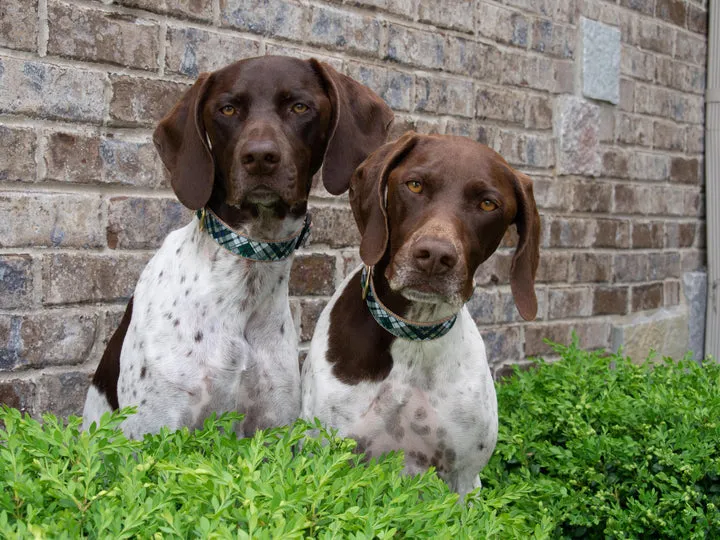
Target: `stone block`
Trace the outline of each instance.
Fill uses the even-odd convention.
[[[493,40],[499,43],[513,45],[524,48],[528,45],[530,32],[528,18],[521,13],[499,6],[485,2],[480,2],[475,10],[475,15],[477,31],[480,35]]]
[[[123,126],[141,126],[154,127],[171,109],[190,85],[169,81],[142,78],[126,75],[110,75],[112,86],[112,96],[110,104],[110,116],[113,123]]]
[[[290,0],[220,0],[219,4],[220,10],[221,24],[241,30],[259,34],[298,41],[304,36],[307,23],[306,11],[301,3]]]
[[[47,305],[65,304],[82,302],[113,301],[127,300],[133,293],[138,276],[152,254],[130,254],[120,253],[110,256],[92,253],[84,254],[58,253],[43,256],[42,264],[43,290],[43,302]]]
[[[102,200],[99,195],[38,193],[34,194],[18,192],[5,192],[0,195],[0,214],[5,217],[0,222],[0,247],[45,247],[86,248],[102,247],[105,243],[102,231]]]
[[[48,4],[48,14],[49,36],[47,46],[48,53],[51,54],[96,62],[104,62],[147,70],[157,70],[160,44],[160,25],[154,21],[138,19],[121,14],[92,9],[50,0]]]
[[[473,86],[472,82],[454,79],[419,76],[416,79],[414,104],[417,111],[429,112],[437,114],[446,114],[473,118],[474,108]]]
[[[379,21],[375,18],[362,16],[330,8],[318,7],[312,7],[310,25],[307,38],[310,43],[334,48],[345,51],[378,56],[380,47],[380,34],[381,26]]]
[[[607,101],[616,105],[619,101],[620,47],[620,32],[618,28],[584,18],[581,18],[582,48],[582,65],[583,95],[595,99]]]
[[[11,2],[3,2],[3,6],[0,9],[0,47],[32,51],[37,50],[38,23],[37,0],[15,0]]]
[[[292,266],[289,284],[289,293],[293,296],[323,295],[328,296],[333,294],[335,290],[335,266],[336,260],[334,256],[323,254],[298,254],[295,258]]]
[[[18,378],[0,381],[0,405],[6,405],[16,409],[25,414],[34,414],[34,404],[37,391],[37,387],[33,381]]]
[[[562,174],[578,174],[594,176],[599,174],[601,165],[599,143],[599,108],[580,98],[572,96],[559,96],[556,100],[554,113],[555,121],[555,128],[554,133],[557,139],[557,173]]]
[[[32,257],[28,255],[0,254],[0,309],[25,308],[32,304],[32,296],[34,285]]]
[[[214,71],[238,60],[244,58],[258,56],[260,51],[260,42],[235,36],[230,36],[193,27],[169,27],[167,34],[167,44],[165,56],[166,72],[181,74],[196,79],[201,72]]]
[[[664,308],[648,314],[634,314],[612,321],[611,340],[611,348],[617,351],[621,346],[623,354],[630,357],[634,362],[639,363],[644,361],[653,350],[657,355],[657,359],[667,356],[679,360],[684,356],[688,349],[688,313],[685,307],[678,306],[670,309]]]
[[[310,238],[311,246],[322,245],[327,245],[332,248],[340,248],[352,246],[358,246],[360,241],[360,236],[351,211],[350,207],[321,206],[317,206],[312,209],[313,222],[313,226]]]
[[[0,112],[35,117],[95,123],[102,122],[105,108],[105,92],[107,85],[107,75],[100,73],[80,70],[73,67],[62,67],[44,62],[4,57],[0,59],[0,87],[4,88],[0,95]]]
[[[50,412],[59,417],[65,418],[71,415],[81,415],[87,391],[93,374],[79,371],[72,371],[63,373],[44,374],[38,379],[37,384],[39,388],[37,402],[37,413]]]
[[[413,98],[412,94],[413,84],[413,76],[397,70],[368,64],[363,64],[354,61],[348,64],[347,74],[351,77],[365,85],[374,91],[395,111],[410,111],[413,106]]]
[[[110,249],[154,249],[159,247],[170,232],[187,224],[192,219],[192,213],[174,198],[112,197],[109,202],[107,234],[107,244]]]
[[[707,272],[686,272],[682,277],[682,285],[683,295],[688,308],[688,324],[689,340],[688,345],[689,349],[693,354],[693,358],[697,361],[704,360],[705,332],[706,323],[707,293]]]
[[[7,182],[34,182],[36,178],[35,152],[37,147],[36,133],[31,129],[0,125],[0,146],[3,150],[0,154],[0,181]]]

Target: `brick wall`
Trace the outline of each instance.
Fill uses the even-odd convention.
[[[397,112],[394,136],[408,130],[466,135],[487,143],[532,177],[543,222],[542,253],[537,290],[540,306],[537,323],[520,323],[507,283],[514,236],[477,273],[478,290],[468,305],[486,339],[491,361],[498,368],[547,351],[543,337],[567,342],[573,329],[585,347],[613,347],[620,343],[678,351],[688,347],[688,289],[704,266],[703,107],[706,49],[706,0],[333,0],[123,0],[111,1],[11,0],[0,7],[0,400],[28,411],[79,412],[88,381],[143,266],[167,232],[185,223],[190,215],[174,199],[150,139],[153,127],[200,71],[214,69],[246,55],[283,54],[320,57],[376,90]],[[315,224],[312,244],[297,257],[291,282],[292,305],[304,347],[310,339],[316,317],[344,274],[358,262],[356,229],[345,199],[332,199],[316,187],[311,204]],[[609,72],[592,46],[611,55]]]

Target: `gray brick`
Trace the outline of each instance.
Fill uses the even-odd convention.
[[[525,119],[525,114],[526,94],[506,89],[501,89],[485,87],[479,87],[477,92],[476,107],[476,117],[482,120],[488,119],[499,120],[515,124],[523,124]]]
[[[533,23],[532,30],[532,35],[531,48],[536,51],[553,56],[564,58],[573,58],[575,54],[576,30],[570,26],[555,23],[550,20],[538,19]]]
[[[115,197],[109,200],[107,235],[107,245],[112,249],[152,249],[157,248],[161,245],[168,233],[185,225],[191,220],[193,214],[174,198],[170,199],[127,197]]]
[[[355,6],[373,8],[392,13],[411,20],[415,20],[418,12],[420,0],[345,0],[345,4]],[[339,3],[339,0],[332,0]]]
[[[448,28],[466,32],[473,32],[473,18],[469,15],[477,9],[475,0],[446,0],[439,2],[432,0],[425,0],[420,2],[419,7],[419,17],[420,21],[430,23],[440,27]]]
[[[212,4],[213,0],[113,0],[117,3],[126,6],[145,10],[157,13],[185,17],[202,20],[212,20],[213,16]]]
[[[389,28],[388,49],[387,58],[392,61],[407,64],[435,69],[442,69],[446,63],[445,41],[442,35],[393,24]]]
[[[521,328],[518,326],[506,326],[508,325],[497,328],[485,328],[480,331],[486,348],[488,362],[493,366],[503,363],[515,363],[523,359],[522,348],[523,341],[521,333]]]
[[[58,374],[48,374],[40,376],[37,383],[39,389],[37,400],[37,412],[41,413],[50,412],[59,417],[66,417],[70,415],[81,415],[84,401],[93,373],[74,371]]]
[[[104,246],[104,236],[102,232],[102,201],[100,196],[80,194],[37,194],[17,192],[0,193],[0,214],[5,217],[0,223],[0,247],[47,247],[88,248]]]
[[[153,188],[169,186],[169,182],[166,176],[164,167],[150,138],[145,136],[127,138],[123,135],[118,134],[101,137],[99,151],[102,164],[102,176],[104,182],[112,184],[120,184],[132,186]]]
[[[0,125],[0,146],[3,150],[0,154],[0,181],[25,182],[34,182],[36,178],[35,152],[37,144],[35,132],[31,129]]]
[[[104,95],[107,84],[106,75],[68,67],[61,67],[44,62],[7,58],[0,58],[0,85],[4,90],[0,95],[0,113],[9,113],[36,117],[100,123],[103,117],[105,100]]]
[[[395,111],[410,111],[413,102],[412,97],[413,79],[412,75],[396,70],[383,67],[355,62],[350,62],[348,66],[348,75],[358,81],[372,89]]]
[[[467,81],[454,79],[418,76],[416,80],[415,93],[415,104],[416,110],[420,111],[469,117],[474,117],[474,107],[473,84]]]
[[[667,179],[670,174],[670,157],[664,154],[655,154],[640,152],[634,152],[630,154],[629,167],[629,173],[631,178],[647,180],[660,181]]]
[[[229,26],[253,33],[298,41],[304,36],[307,22],[306,11],[299,2],[285,0],[220,0],[220,13],[223,26]]]
[[[527,117],[526,118],[525,127],[533,129],[547,129],[552,127],[553,115],[552,101],[548,98],[544,96],[539,96],[529,95],[526,100]],[[510,92],[508,89],[506,93]]]
[[[11,2],[3,2],[3,5],[0,9],[0,47],[7,47],[12,49],[29,50],[35,50],[37,46],[38,25],[37,0],[15,0]]]
[[[496,47],[486,44],[458,37],[448,36],[445,47],[445,54],[446,62],[444,69],[465,76],[469,76],[487,83],[498,82],[503,69],[501,62],[501,53]]]
[[[32,381],[20,379],[0,380],[0,403],[19,410],[22,414],[35,414],[34,406],[35,398],[37,391],[36,384]]]
[[[28,307],[32,302],[32,296],[34,284],[32,258],[28,255],[20,255],[2,254],[0,257],[0,308],[4,309]]]
[[[339,207],[329,206],[315,206],[312,211],[313,219],[313,227],[310,239],[311,245],[325,244],[333,248],[340,248],[359,245],[360,237],[351,210],[348,206]]]
[[[153,126],[167,114],[183,94],[191,86],[175,82],[120,75],[111,75],[112,95],[110,106],[110,115],[115,124],[126,126]]]
[[[53,181],[75,183],[95,184],[101,182],[103,165],[100,155],[100,137],[96,135],[88,135],[65,132],[55,132],[47,136],[44,155],[45,173],[44,179]]]
[[[310,27],[307,37],[310,43],[353,52],[357,52],[377,56],[380,48],[380,22],[372,17],[365,17],[330,8],[313,7],[311,14]]]
[[[548,319],[559,319],[571,317],[586,317],[592,315],[592,290],[589,288],[561,288],[548,290]]]
[[[677,32],[676,36],[675,53],[675,57],[680,60],[691,62],[697,65],[704,66],[706,61],[707,51],[707,46],[706,39],[690,33],[682,32]]]
[[[529,23],[527,17],[520,13],[509,9],[485,2],[480,2],[475,12],[475,16],[478,33],[497,42],[525,48],[530,41],[529,34],[530,36]]]

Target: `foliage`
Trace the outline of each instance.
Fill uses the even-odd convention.
[[[354,443],[300,421],[290,428],[267,430],[250,439],[236,439],[231,430],[236,414],[209,419],[201,431],[162,432],[139,441],[128,441],[115,428],[130,411],[105,416],[98,427],[80,433],[80,419],[70,417],[67,426],[49,414],[41,424],[9,408],[0,409],[0,491],[0,536],[76,538],[82,536],[240,538],[462,538],[651,537],[708,538],[720,536],[720,365],[699,366],[691,361],[638,366],[621,356],[583,351],[573,346],[554,346],[564,360],[551,364],[540,362],[529,372],[519,372],[498,386],[501,431],[494,457],[481,474],[484,487],[461,503],[432,472],[412,478],[400,475],[402,455],[395,454],[363,464],[353,451]]]

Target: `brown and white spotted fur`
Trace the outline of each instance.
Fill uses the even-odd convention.
[[[468,139],[448,136],[424,136],[408,133],[396,142],[385,145],[370,156],[356,172],[351,181],[351,203],[362,237],[360,253],[364,263],[375,268],[374,286],[379,299],[394,312],[412,321],[429,322],[459,313],[453,328],[442,337],[424,342],[396,338],[376,323],[362,298],[360,268],[345,279],[320,316],[302,373],[302,418],[319,418],[321,422],[358,441],[358,448],[369,457],[395,450],[404,450],[406,472],[414,474],[433,466],[450,487],[463,496],[480,485],[478,474],[490,458],[496,444],[498,424],[496,394],[482,338],[464,303],[474,291],[473,277],[479,265],[495,251],[510,224],[515,224],[520,235],[511,270],[511,287],[519,311],[525,319],[534,319],[537,308],[533,282],[539,259],[539,221],[530,178],[512,169],[495,151]]]
[[[237,432],[247,437],[259,429],[290,423],[298,417],[300,408],[300,379],[297,357],[297,338],[288,303],[288,280],[293,258],[270,262],[252,261],[229,252],[198,227],[198,219],[170,234],[142,273],[120,326],[110,341],[94,377],[85,404],[83,424],[86,428],[106,411],[132,405],[138,410],[121,425],[126,435],[136,438],[163,428],[198,427],[211,412],[237,411],[246,415]],[[323,182],[330,193],[339,194],[347,189],[352,171],[368,154],[383,143],[392,117],[390,109],[368,89],[318,61],[269,56],[243,60],[200,78],[156,129],[154,139],[158,151],[171,176],[172,186],[181,203],[193,210],[207,207],[231,227],[261,241],[279,241],[297,233],[303,225],[313,176],[324,163]]]

